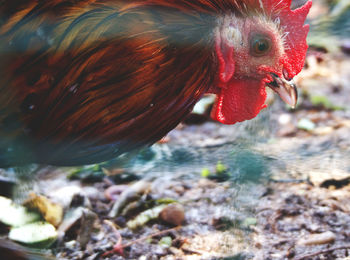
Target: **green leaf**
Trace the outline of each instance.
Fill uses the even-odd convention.
[[[227,167],[220,161],[219,160],[216,166],[216,172],[217,174],[221,174],[226,173],[227,169]]]
[[[172,244],[172,238],[169,236],[165,236],[164,238],[163,236],[159,242],[159,245],[166,247],[170,247]]]
[[[19,226],[36,221],[40,219],[40,215],[38,213],[29,211],[24,207],[20,205],[15,204],[13,201],[7,198],[3,197],[0,196],[0,221],[7,225],[12,226],[14,227]]]
[[[18,242],[23,243],[29,246],[39,248],[48,248],[57,238],[57,232],[54,226],[46,222],[39,221],[39,222],[30,223],[19,227],[14,227],[10,229],[9,236],[10,239]]]
[[[315,106],[321,106],[327,109],[336,110],[344,110],[344,108],[339,106],[334,105],[326,96],[319,95],[315,95],[310,97],[310,102]]]
[[[203,168],[201,172],[201,176],[204,178],[205,178],[209,177],[211,173],[209,169],[207,168]]]
[[[105,176],[105,174],[103,173],[101,164],[94,164],[96,165],[92,165],[80,167],[73,170],[68,176],[69,179],[77,180],[75,179],[81,180],[85,182],[97,182],[102,180]]]
[[[243,221],[241,225],[242,225],[243,228],[249,228],[251,226],[255,226],[257,223],[257,219],[252,217],[249,217],[247,218]]]

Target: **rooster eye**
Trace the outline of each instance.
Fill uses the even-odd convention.
[[[270,49],[271,47],[271,41],[268,37],[260,35],[257,35],[253,37],[251,41],[251,45],[250,50],[252,55],[257,57],[265,55]]]

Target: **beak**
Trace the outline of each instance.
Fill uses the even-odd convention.
[[[277,74],[273,73],[271,73],[271,75],[273,79],[273,81],[269,83],[267,83],[268,88],[269,87],[281,97],[281,99],[293,108],[295,108],[296,104],[297,104],[298,94],[296,86],[293,80],[288,81],[284,78],[280,78]]]

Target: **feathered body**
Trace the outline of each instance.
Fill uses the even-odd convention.
[[[34,162],[61,165],[74,165],[91,163],[110,159],[125,151],[156,142],[179,123],[192,109],[195,103],[207,92],[218,92],[213,86],[222,84],[222,75],[231,71],[230,63],[218,55],[217,32],[229,17],[244,17],[260,14],[274,22],[278,19],[272,15],[289,11],[290,1],[250,0],[243,1],[229,0],[132,0],[16,0],[0,2],[0,167]],[[298,62],[286,62],[285,66],[291,78],[300,71],[305,54],[302,50]],[[305,39],[307,28],[302,27],[309,6],[293,14],[304,17],[294,25],[303,28]],[[248,118],[237,119],[237,121],[253,118],[264,105],[260,102]],[[304,38],[298,46],[292,46],[287,56],[295,55],[292,50],[306,47]],[[279,21],[277,30],[283,30],[283,22]],[[258,87],[259,96],[264,94],[263,88]],[[219,100],[216,107],[222,105]]]

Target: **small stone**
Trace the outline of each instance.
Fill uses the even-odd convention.
[[[283,125],[290,124],[292,120],[292,116],[290,114],[284,113],[280,115],[278,119],[279,124]]]
[[[344,53],[350,55],[350,40],[348,40],[344,41],[341,45],[341,49],[343,52]]]
[[[184,210],[183,206],[179,204],[171,204],[169,205],[161,211],[160,215],[160,219],[169,224],[171,224],[175,226],[177,226],[181,225],[184,221],[185,217]]]
[[[181,195],[185,192],[185,188],[181,185],[177,185],[173,187],[173,189],[176,193]]]
[[[310,120],[306,118],[302,118],[298,123],[297,126],[298,128],[304,130],[309,131],[314,130],[316,126],[315,123],[314,123]]]
[[[325,126],[323,127],[317,127],[317,128],[313,130],[313,133],[317,135],[326,135],[331,134],[334,130],[334,128],[329,126]]]
[[[297,132],[297,129],[295,125],[291,123],[282,125],[281,126],[277,133],[277,136],[285,137],[286,136],[295,136]]]

